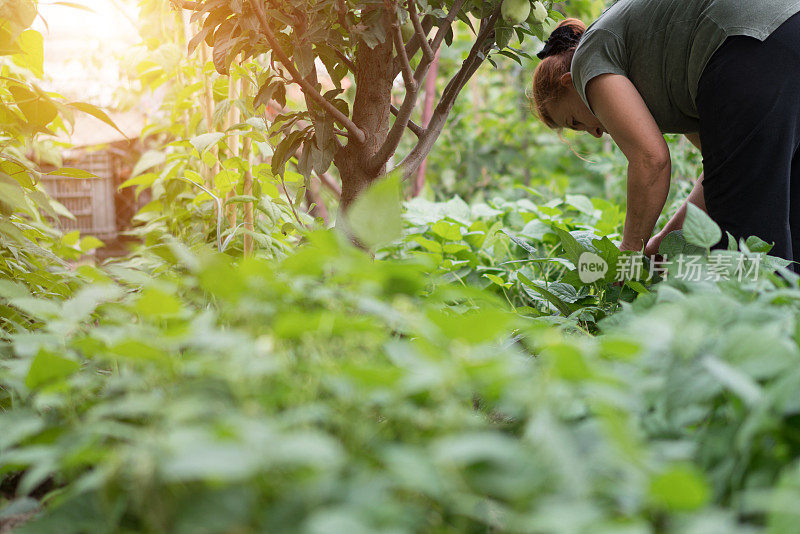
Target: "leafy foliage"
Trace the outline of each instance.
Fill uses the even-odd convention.
[[[129,77],[138,83],[137,90],[143,95],[151,91],[163,91],[166,95],[158,113],[153,116],[143,132],[146,149],[123,187],[135,188],[136,195],[149,190],[151,200],[136,216],[140,224],[135,234],[145,239],[158,239],[165,234],[177,236],[187,243],[216,242],[219,250],[241,255],[246,240],[254,241],[257,248],[274,255],[284,254],[296,239],[296,227],[310,226],[316,221],[300,208],[306,191],[304,178],[292,169],[279,176],[274,171],[275,136],[280,133],[277,128],[270,129],[262,112],[264,103],[253,97],[266,73],[265,66],[252,60],[230,68],[226,77],[215,76],[213,64],[201,55],[183,57],[184,40],[173,32],[156,30],[183,24],[175,12],[162,2],[142,1],[141,30],[146,38],[128,63]],[[247,212],[253,213],[252,222],[243,223]]]
[[[47,298],[59,299],[69,296],[76,282],[65,268],[67,260],[73,260],[103,244],[94,237],[80,237],[78,232],[63,234],[51,224],[60,216],[73,217],[63,206],[48,197],[40,183],[42,172],[32,156],[35,152],[48,153],[40,136],[70,129],[75,111],[96,116],[113,124],[103,111],[89,104],[65,101],[57,95],[43,90],[36,82],[43,74],[43,37],[36,31],[29,28],[36,15],[36,5],[29,0],[0,3],[0,127],[0,280],[13,280],[24,285],[32,294]],[[2,329],[19,327],[29,320],[9,306],[2,306]],[[58,168],[50,173],[65,178],[84,177],[85,172],[68,168]],[[53,164],[60,167],[60,159]]]
[[[3,131],[0,296],[0,524],[23,513],[28,520],[14,532],[359,532],[714,533],[791,532],[800,517],[792,504],[800,486],[797,389],[800,385],[800,278],[756,236],[710,251],[725,236],[705,214],[690,208],[683,230],[666,236],[659,252],[672,262],[669,272],[626,274],[622,267],[641,257],[617,249],[625,212],[597,177],[614,174],[618,156],[607,155],[585,189],[518,184],[514,193],[434,202],[421,197],[400,205],[398,176],[375,182],[340,220],[371,252],[356,248],[338,230],[308,229],[319,222],[298,209],[305,182],[301,155],[268,142],[289,132],[256,116],[259,102],[281,94],[279,88],[252,96],[274,71],[252,76],[259,60],[230,67],[230,77],[189,84],[209,65],[169,60],[174,47],[157,45],[136,65],[145,83],[168,88],[163,116],[147,128],[156,143],[143,156],[127,186],[152,189],[153,201],[139,214],[142,243],[136,253],[103,265],[63,266],[96,242],[50,229],[40,211],[59,210],[37,185],[39,170],[25,155],[37,132],[66,126],[72,108],[103,118],[103,111],[60,100],[36,87],[37,38],[25,32],[29,3],[0,3],[4,19],[0,39],[10,56],[0,88],[9,122]],[[253,228],[231,223],[229,206],[254,206]],[[542,177],[575,171],[579,163],[543,159]],[[736,262],[759,260],[753,278],[736,279]],[[691,176],[697,162],[678,148],[677,172]],[[289,17],[302,2],[272,5],[275,12]],[[672,269],[692,259],[697,281]],[[167,7],[150,2],[144,14],[160,17]],[[294,156],[299,172],[280,168]],[[320,2],[323,19],[335,3]],[[597,9],[595,2],[574,2],[583,9]],[[248,253],[245,235],[260,244]],[[362,40],[376,26],[358,27]],[[586,261],[605,270],[583,271]],[[229,47],[241,36],[230,30]],[[235,12],[243,2],[225,2]],[[431,161],[443,168],[444,154]]]
[[[786,270],[781,278],[766,267],[755,282],[660,282],[641,295],[630,289],[620,314],[602,283],[579,286],[573,279],[575,255],[590,247],[602,255],[615,248],[609,238],[589,239],[591,224],[608,224],[613,237],[620,227],[619,211],[597,199],[571,197],[548,206],[525,201],[468,205],[457,199],[438,205],[417,199],[406,206],[407,236],[381,249],[375,261],[333,231],[308,233],[306,245],[279,262],[254,258],[236,261],[205,246],[193,250],[167,238],[157,251],[101,268],[81,266],[82,287],[60,305],[34,298],[21,284],[6,283],[1,292],[8,305],[35,319],[35,324],[8,337],[0,370],[4,428],[0,472],[21,472],[11,510],[36,505],[24,496],[54,485],[45,513],[20,528],[20,532],[138,531],[167,532],[386,530],[458,532],[482,528],[535,532],[620,531],[711,532],[749,532],[797,520],[793,512],[777,505],[793,485],[799,444],[794,438],[797,343],[798,277]]]

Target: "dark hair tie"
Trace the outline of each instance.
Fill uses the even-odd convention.
[[[562,26],[557,28],[552,32],[543,49],[537,55],[538,58],[543,60],[547,57],[559,54],[577,46],[583,33],[578,33],[573,26]]]

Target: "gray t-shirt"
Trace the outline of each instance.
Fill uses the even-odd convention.
[[[571,66],[574,84],[582,100],[589,106],[585,91],[587,83],[593,78],[604,73],[620,74],[629,78],[640,93],[663,133],[694,133],[698,131],[698,114],[695,102],[699,80],[707,62],[728,36],[743,35],[764,40],[785,21],[800,10],[800,0],[620,0],[601,15],[586,31],[575,53]]]

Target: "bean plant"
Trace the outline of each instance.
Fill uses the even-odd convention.
[[[563,533],[783,534],[796,531],[800,477],[797,391],[800,381],[800,277],[757,236],[735,241],[696,206],[689,206],[683,229],[664,238],[657,258],[619,250],[626,207],[609,194],[541,187],[535,181],[465,199],[440,190],[439,199],[405,199],[400,175],[371,180],[332,228],[299,208],[306,177],[264,162],[282,128],[262,119],[250,101],[230,91],[263,81],[249,77],[257,63],[232,66],[232,77],[181,89],[173,81],[206,64],[137,64],[180,105],[147,128],[155,139],[126,186],[152,190],[154,200],[139,213],[138,245],[129,255],[101,262],[80,256],[100,245],[93,237],[61,233],[52,223],[64,211],[39,186],[40,167],[27,155],[45,133],[67,126],[73,111],[110,121],[104,111],[42,91],[36,82],[41,69],[40,39],[28,31],[35,3],[0,3],[2,63],[3,124],[0,171],[0,530],[18,533],[496,532]],[[208,91],[219,116],[189,113],[185,103]],[[696,157],[680,151],[679,174],[695,173]],[[80,171],[57,167],[60,177],[84,177]],[[601,162],[607,171],[619,162],[613,154]]]

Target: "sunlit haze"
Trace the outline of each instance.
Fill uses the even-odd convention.
[[[45,70],[52,80],[52,89],[72,98],[78,98],[105,106],[113,104],[113,93],[120,81],[119,58],[140,39],[134,26],[138,9],[130,3],[120,0],[79,0],[73,3],[85,6],[90,11],[53,3],[40,2],[39,6],[40,16],[33,27],[43,34],[45,41]]]

